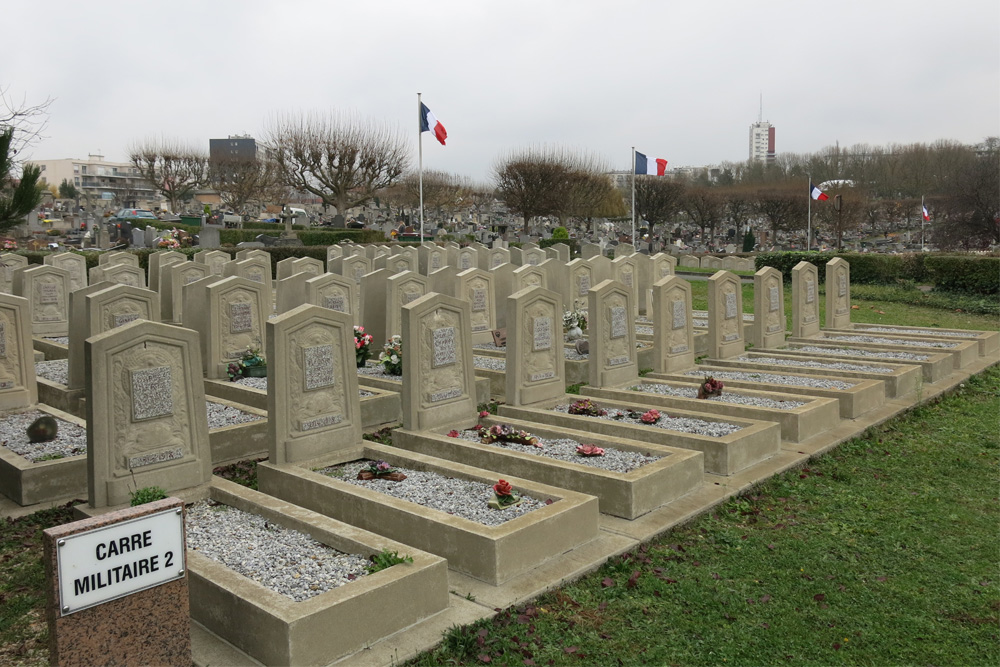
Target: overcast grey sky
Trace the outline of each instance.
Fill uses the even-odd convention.
[[[209,139],[247,133],[259,138],[269,117],[281,112],[345,110],[397,124],[412,138],[416,165],[416,92],[448,129],[447,148],[424,136],[424,168],[450,171],[485,181],[496,158],[511,149],[544,143],[582,150],[605,158],[612,168],[628,169],[631,147],[679,166],[746,160],[749,124],[757,120],[759,95],[763,93],[763,118],[775,124],[777,152],[814,152],[839,140],[841,145],[928,142],[944,138],[972,143],[1000,133],[1000,4],[995,0],[840,0],[828,4],[786,0],[678,2],[674,0],[326,1],[178,0],[6,3],[0,12],[5,28],[0,84],[31,103],[54,97],[45,140],[30,152],[37,160],[102,154],[109,160],[126,161],[129,143],[152,136],[176,138],[207,150]]]

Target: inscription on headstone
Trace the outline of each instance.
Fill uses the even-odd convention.
[[[740,338],[740,335],[736,333],[732,333],[724,336],[723,339],[726,342],[728,342],[736,340]]]
[[[167,366],[151,368],[130,370],[132,398],[132,421],[139,421],[156,418],[173,414],[173,395],[171,377],[171,368]]]
[[[333,295],[324,297],[324,307],[341,312],[348,312],[346,308],[346,301],[343,295]]]
[[[430,395],[430,403],[438,402],[458,397],[462,395],[461,389],[457,388],[453,388],[448,390],[436,393]]]
[[[417,291],[408,291],[403,293],[401,300],[403,306],[421,297],[421,293]]]
[[[122,314],[114,314],[112,319],[113,325],[113,329],[127,324],[140,318],[139,313],[124,313]]]
[[[630,357],[626,356],[621,356],[617,357],[609,358],[607,362],[607,366],[615,366],[622,365],[626,364],[630,362]]]
[[[336,425],[342,421],[342,415],[326,415],[306,420],[300,420],[299,425],[299,431],[309,431]]]
[[[839,296],[844,298],[847,294],[847,279],[845,275],[841,274],[839,277]]]
[[[455,340],[455,327],[443,327],[432,330],[432,343],[433,351],[432,368],[436,368],[456,363],[457,359]]]
[[[251,270],[247,272],[246,276],[249,280],[260,283],[264,283],[264,279],[263,272],[259,270]]]
[[[183,458],[183,452],[181,448],[174,448],[163,451],[146,453],[135,457],[128,458],[128,468],[133,469],[154,464]]]
[[[670,348],[670,354],[676,354],[683,353],[688,351],[688,347],[685,343],[684,345],[680,345],[676,346]]]
[[[303,348],[304,386],[304,391],[310,391],[334,385],[333,345],[321,345]]]
[[[230,331],[232,334],[252,331],[252,305],[249,303],[234,303],[230,305],[230,318],[231,322]]]
[[[533,351],[539,351],[551,349],[552,345],[552,318],[548,317],[536,317],[532,319],[533,347]]]
[[[769,312],[774,312],[779,310],[779,287],[769,287]]]
[[[611,327],[610,338],[615,339],[622,338],[627,335],[627,327],[626,308],[618,306],[610,308],[611,320]]]
[[[543,372],[530,375],[530,381],[538,381],[548,379],[555,377],[555,372],[551,370]]]
[[[59,302],[59,284],[45,282],[37,284],[38,302],[41,304],[55,304]]]
[[[622,274],[622,280],[625,285],[630,288],[633,286],[633,275],[631,271],[627,271]]]
[[[479,312],[487,310],[487,290],[482,288],[476,288],[472,290],[472,306],[471,310],[474,312]]]
[[[672,329],[676,330],[685,327],[687,323],[686,308],[686,302],[682,299],[677,299],[672,302]]]
[[[440,263],[440,253],[433,253],[431,257],[431,269],[436,270],[441,268]]]
[[[590,288],[590,275],[584,274],[579,277],[579,296],[587,296],[588,292]]]
[[[734,319],[737,315],[736,303],[737,299],[735,293],[727,293],[725,296],[725,319]]]
[[[491,268],[495,269],[496,268],[504,263],[503,257],[499,254],[494,254],[491,259]]]
[[[471,259],[469,253],[463,253],[460,258],[460,268],[464,270],[471,267]]]
[[[806,303],[813,303],[815,300],[815,285],[814,281],[810,280],[806,280]]]

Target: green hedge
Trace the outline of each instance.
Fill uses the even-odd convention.
[[[924,265],[937,290],[977,294],[995,297],[1000,296],[1000,257],[990,257],[938,256],[932,255],[924,258]]]
[[[358,243],[381,243],[385,242],[384,234],[377,230],[366,230],[306,231],[301,231],[296,234],[305,246],[335,245],[344,240],[348,240]],[[254,242],[259,235],[271,230],[253,229],[226,229],[220,231],[220,243],[225,244],[231,244],[235,245],[241,242]],[[266,234],[273,237],[278,235]]]

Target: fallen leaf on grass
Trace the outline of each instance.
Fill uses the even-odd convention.
[[[761,597],[759,601],[763,604],[768,602],[772,599],[770,595],[765,595]]]
[[[601,583],[602,588],[606,588],[613,587],[615,584],[614,580],[610,578],[605,578]]]
[[[813,596],[814,600],[818,602],[821,602],[825,600],[825,594],[817,594]]]
[[[627,588],[631,589],[636,587],[639,579],[641,575],[641,571],[635,570],[627,581]]]
[[[490,663],[492,659],[491,658],[488,654],[479,654],[477,657],[481,662],[486,663]]]
[[[572,654],[577,652],[579,647],[575,646],[569,646],[571,647],[566,647],[563,649],[566,654]]]

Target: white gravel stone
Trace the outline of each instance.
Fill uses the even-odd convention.
[[[704,318],[707,322],[708,314],[708,310],[692,310],[691,312],[693,318]],[[754,313],[742,313],[742,319],[746,322],[754,322]]]
[[[826,380],[826,379],[757,372],[724,371],[712,370],[711,375],[715,378],[758,383],[828,389],[848,389],[858,384],[839,380]],[[685,375],[702,377],[706,374],[702,371],[689,371]]]
[[[720,396],[711,397],[700,400],[721,403],[743,405],[755,407],[762,407],[783,410],[793,409],[802,406],[805,402],[795,401],[779,401],[762,397],[757,397],[734,393],[725,392]],[[681,386],[677,387],[659,383],[644,383],[628,388],[635,391],[687,398],[697,398],[697,389]]]
[[[491,484],[450,477],[433,472],[420,471],[399,467],[393,469],[406,475],[407,479],[399,482],[375,479],[365,481],[356,479],[358,472],[368,467],[369,460],[346,463],[317,470],[321,474],[327,475],[345,483],[359,486],[432,509],[467,519],[485,525],[496,526],[544,506],[543,502],[522,494],[522,504],[498,510],[490,509],[487,504],[494,494]]]
[[[963,332],[945,331],[930,329],[907,329],[891,327],[873,326],[859,325],[855,323],[855,328],[861,331],[892,334],[909,335],[926,335],[961,338],[975,338],[980,334],[972,332]]]
[[[507,348],[505,347],[496,346],[494,343],[479,343],[473,345],[473,348],[505,353]]]
[[[580,456],[575,449],[582,444],[593,444],[570,439],[550,439],[537,437],[541,448],[521,443],[501,442],[482,443],[480,435],[474,429],[460,431],[459,438],[484,445],[506,450],[515,451],[525,454],[569,462],[613,472],[624,474],[662,458],[651,454],[616,449],[602,446],[605,452],[604,456]]]
[[[503,358],[474,355],[473,359],[475,368],[478,369],[504,372],[506,369],[506,362]]]
[[[44,340],[45,340],[62,345],[68,346],[69,342],[69,337],[45,337]]]
[[[240,385],[264,391],[267,391],[268,382],[266,377],[259,378],[255,377],[245,377],[235,380],[234,382]],[[371,396],[375,393],[364,389],[363,389],[359,389],[359,396],[362,397]]]
[[[925,361],[929,359],[929,355],[908,353],[900,351],[876,351],[860,349],[846,348],[828,348],[816,346],[806,346],[793,349],[805,352],[818,353],[843,356],[857,356],[869,358],[875,358],[899,360]]]
[[[56,360],[35,362],[35,368],[36,376],[57,384],[67,385],[68,381],[68,359]]]
[[[654,328],[651,326],[645,326],[639,325],[634,328],[637,335],[654,335]]]
[[[8,449],[32,462],[37,462],[44,458],[64,458],[87,454],[87,440],[86,429],[73,423],[56,418],[58,426],[56,439],[41,443],[30,443],[25,431],[38,417],[48,414],[37,410],[31,410],[23,412],[8,414],[0,422],[0,440]]]
[[[202,501],[187,508],[186,523],[187,548],[192,549],[271,590],[299,602],[304,601],[366,575],[367,559],[362,556],[343,553],[319,542],[304,533],[279,526],[260,516],[211,501]]]
[[[634,417],[630,416],[627,411],[621,409],[609,408],[606,415],[598,416],[593,418],[614,421],[627,424],[652,426],[666,430],[712,437],[723,437],[738,432],[742,427],[724,422],[712,422],[695,418],[677,417],[669,417],[664,410],[658,410],[662,417],[654,424],[646,424],[638,418],[647,409],[637,409],[633,411],[639,413]],[[562,404],[554,407],[554,411],[568,414],[570,405]]]
[[[758,357],[740,356],[737,360],[746,362],[798,367],[835,370],[860,371],[884,374],[894,373],[894,369],[890,368],[838,362],[827,362],[771,357]]]
[[[863,343],[886,344],[949,349],[957,347],[959,343],[955,343],[940,341],[917,341],[902,339],[872,336],[836,335],[831,335],[827,334],[823,339],[830,340],[859,343]]]

